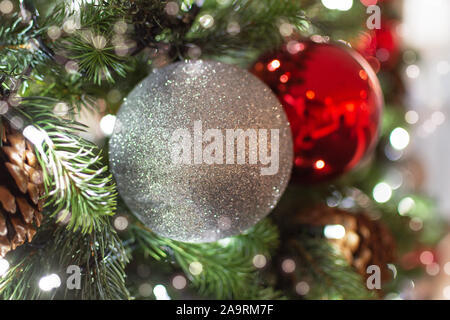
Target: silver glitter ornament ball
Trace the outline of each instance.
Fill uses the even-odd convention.
[[[128,206],[141,221],[159,235],[184,242],[211,242],[222,238],[240,234],[258,222],[274,208],[285,189],[290,177],[293,160],[292,137],[288,121],[277,98],[265,84],[248,72],[233,66],[217,62],[199,61],[179,62],[155,71],[140,83],[129,95],[118,113],[113,135],[110,141],[110,163],[121,196]]]

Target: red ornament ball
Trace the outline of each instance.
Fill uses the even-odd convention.
[[[317,43],[309,41],[300,42],[293,40],[283,46],[282,50],[265,55],[252,67],[251,71],[271,87],[279,98],[284,107],[291,125],[294,141],[295,163],[295,174],[297,179],[303,183],[319,182],[335,177],[351,169],[373,148],[376,143],[383,104],[383,98],[379,82],[374,72],[364,58],[349,47],[337,44]]]

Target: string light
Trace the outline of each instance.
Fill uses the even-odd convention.
[[[419,116],[417,112],[415,111],[411,110],[407,112],[406,111],[405,117],[405,121],[409,124],[416,124],[419,120]]]
[[[13,11],[14,7],[12,2],[8,0],[4,0],[0,2],[0,12],[4,14],[9,14]]]
[[[325,162],[322,160],[317,160],[315,163],[314,167],[319,170],[323,169],[325,166]]]
[[[410,197],[405,197],[399,202],[398,207],[398,213],[403,216],[410,212],[415,206],[415,201]]]
[[[420,255],[419,259],[422,264],[427,265],[433,263],[434,260],[434,256],[432,252],[428,251],[423,251]]]
[[[207,14],[205,14],[199,18],[199,22],[202,26],[202,27],[206,29],[211,28],[214,24],[214,19],[211,15]]]
[[[420,73],[420,68],[416,65],[413,64],[413,65],[408,66],[406,69],[406,73],[407,77],[412,78],[410,79],[415,79],[419,77]]]
[[[234,36],[240,33],[241,29],[239,23],[234,21],[231,21],[227,26],[227,31],[229,34]]]
[[[170,296],[169,296],[165,286],[160,284],[159,284],[154,287],[153,292],[157,300],[171,300]]]
[[[266,266],[267,260],[265,256],[260,254],[258,254],[254,256],[253,260],[253,264],[256,268],[261,269],[265,267]]]
[[[50,291],[53,289],[60,287],[61,283],[61,281],[60,277],[56,274],[51,274],[41,278],[39,282],[39,288],[43,291]]]
[[[286,273],[290,273],[294,272],[296,268],[296,264],[294,260],[290,259],[285,259],[282,263],[282,270]]]
[[[193,261],[189,266],[189,270],[192,275],[196,276],[201,274],[203,270],[203,266],[200,262],[196,261]]]
[[[281,65],[280,61],[276,59],[274,60],[273,60],[268,64],[267,69],[272,72],[278,69]]]
[[[381,182],[374,187],[373,192],[373,197],[376,202],[380,203],[384,203],[388,202],[391,198],[392,194],[392,189],[387,183],[383,182]]]
[[[62,32],[60,28],[56,26],[52,26],[47,29],[47,34],[51,40],[56,40],[61,36]]]
[[[113,134],[116,121],[116,116],[112,115],[108,114],[110,115],[106,115],[101,119],[100,124],[100,128],[102,132],[105,136],[110,136]]]
[[[405,129],[398,127],[393,130],[390,135],[390,143],[394,149],[398,150],[402,150],[406,148],[410,142],[410,138],[409,134]]]
[[[450,262],[446,262],[444,265],[444,272],[448,275],[450,276]]]
[[[0,277],[6,274],[9,269],[10,266],[8,261],[6,259],[0,258]]]
[[[326,225],[324,228],[324,236],[329,239],[341,239],[345,237],[346,231],[344,227],[344,226],[337,224],[333,225]]]
[[[187,280],[184,276],[180,275],[176,275],[172,280],[172,284],[175,289],[180,290],[184,289],[185,288],[187,284]]]
[[[80,28],[80,26],[79,22],[76,21],[75,18],[69,18],[69,19],[65,21],[63,25],[63,29],[66,33],[70,34],[75,32],[76,30]]]
[[[431,263],[426,266],[426,272],[431,276],[435,276],[439,274],[440,268],[438,264],[436,263]]]
[[[118,231],[122,231],[127,229],[129,224],[128,220],[126,217],[122,216],[119,216],[115,218],[114,222],[114,226]]]
[[[176,2],[172,2],[172,1],[166,4],[165,10],[168,15],[176,16],[178,14],[179,10],[180,9],[178,4]]]
[[[410,220],[409,226],[412,231],[420,231],[423,227],[423,223],[421,219],[416,217],[415,217]]]
[[[347,11],[351,9],[353,5],[353,0],[322,0],[322,3],[326,8],[334,10]]]
[[[304,296],[305,295],[310,291],[310,287],[308,283],[304,281],[302,281],[298,283],[297,282],[296,289],[297,294]]]
[[[287,83],[289,79],[289,76],[286,74],[284,74],[280,76],[280,82],[283,83]]]

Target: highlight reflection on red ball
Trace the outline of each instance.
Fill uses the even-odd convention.
[[[252,68],[252,72],[272,88],[283,104],[291,125],[294,141],[296,175],[305,183],[323,181],[341,174],[354,167],[376,143],[383,102],[382,94],[377,77],[366,61],[352,49],[341,45],[321,43],[290,41],[280,51],[264,55]]]

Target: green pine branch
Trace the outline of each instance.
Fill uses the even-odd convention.
[[[301,280],[305,281],[310,285],[310,290],[306,296],[309,299],[345,299],[373,299],[377,296],[366,288],[364,279],[355,271],[341,255],[327,240],[303,234],[299,234],[296,240],[292,240],[285,244],[291,256],[296,257],[296,263],[297,267],[295,271],[296,277]]]
[[[4,276],[0,278],[0,298],[12,300],[51,299],[131,299],[125,284],[125,267],[128,262],[128,255],[116,233],[108,221],[104,221],[101,228],[90,234],[84,234],[80,232],[72,233],[60,226],[55,226],[54,221],[49,220],[41,228],[32,243],[20,247],[9,254],[7,258],[12,266]],[[48,292],[42,290],[39,286],[39,279],[50,274],[56,274],[61,280],[61,286]],[[69,276],[73,274],[67,271],[68,266],[78,266],[81,270],[81,281],[79,289],[69,288],[66,284]]]
[[[87,85],[85,80],[79,73],[68,73],[60,68],[56,68],[56,70],[52,70],[52,72],[41,75],[33,73],[33,83],[26,95],[37,96],[41,96],[50,97],[66,105],[67,109],[62,110],[71,118],[75,118],[82,110],[95,111],[98,105],[96,98],[97,94],[93,90],[92,86]]]
[[[131,233],[139,247],[149,256],[157,260],[165,259],[174,260],[190,280],[200,294],[210,298],[225,299],[277,299],[281,297],[280,293],[262,284],[258,271],[253,264],[254,255],[260,254],[269,258],[271,254],[278,245],[278,230],[268,220],[264,220],[248,231],[241,235],[221,240],[217,242],[196,244],[179,242],[158,236],[138,223],[131,226]],[[201,267],[201,272],[191,270],[192,262]]]
[[[27,69],[42,66],[47,59],[44,54],[38,54],[38,49],[39,45],[35,40],[39,35],[42,30],[35,30],[33,21],[32,20],[28,22],[19,13],[15,13],[8,17],[0,15],[0,71],[10,74],[15,73],[17,74],[24,73]]]
[[[26,120],[30,121],[42,136],[43,147],[36,146],[38,158],[44,173],[44,182],[46,190],[46,206],[51,208],[53,216],[57,216],[60,221],[70,218],[68,228],[75,230],[80,229],[82,233],[90,232],[102,225],[103,217],[113,215],[115,211],[117,192],[111,176],[108,171],[108,167],[102,164],[102,158],[96,146],[76,135],[79,132],[83,130],[82,126],[71,120],[65,120],[58,117],[52,112],[57,101],[49,98],[35,97],[25,97],[17,110]]]
[[[234,0],[226,4],[221,4],[213,0],[206,0],[193,27],[186,37],[186,41],[194,43],[200,47],[204,55],[216,57],[232,57],[242,62],[251,62],[260,54],[281,44],[284,38],[280,32],[280,26],[284,23],[289,24],[293,27],[293,32],[303,30],[308,26],[308,21],[302,10],[302,5],[300,1],[282,0]],[[211,27],[202,26],[200,19],[206,15],[210,15],[214,21]]]

